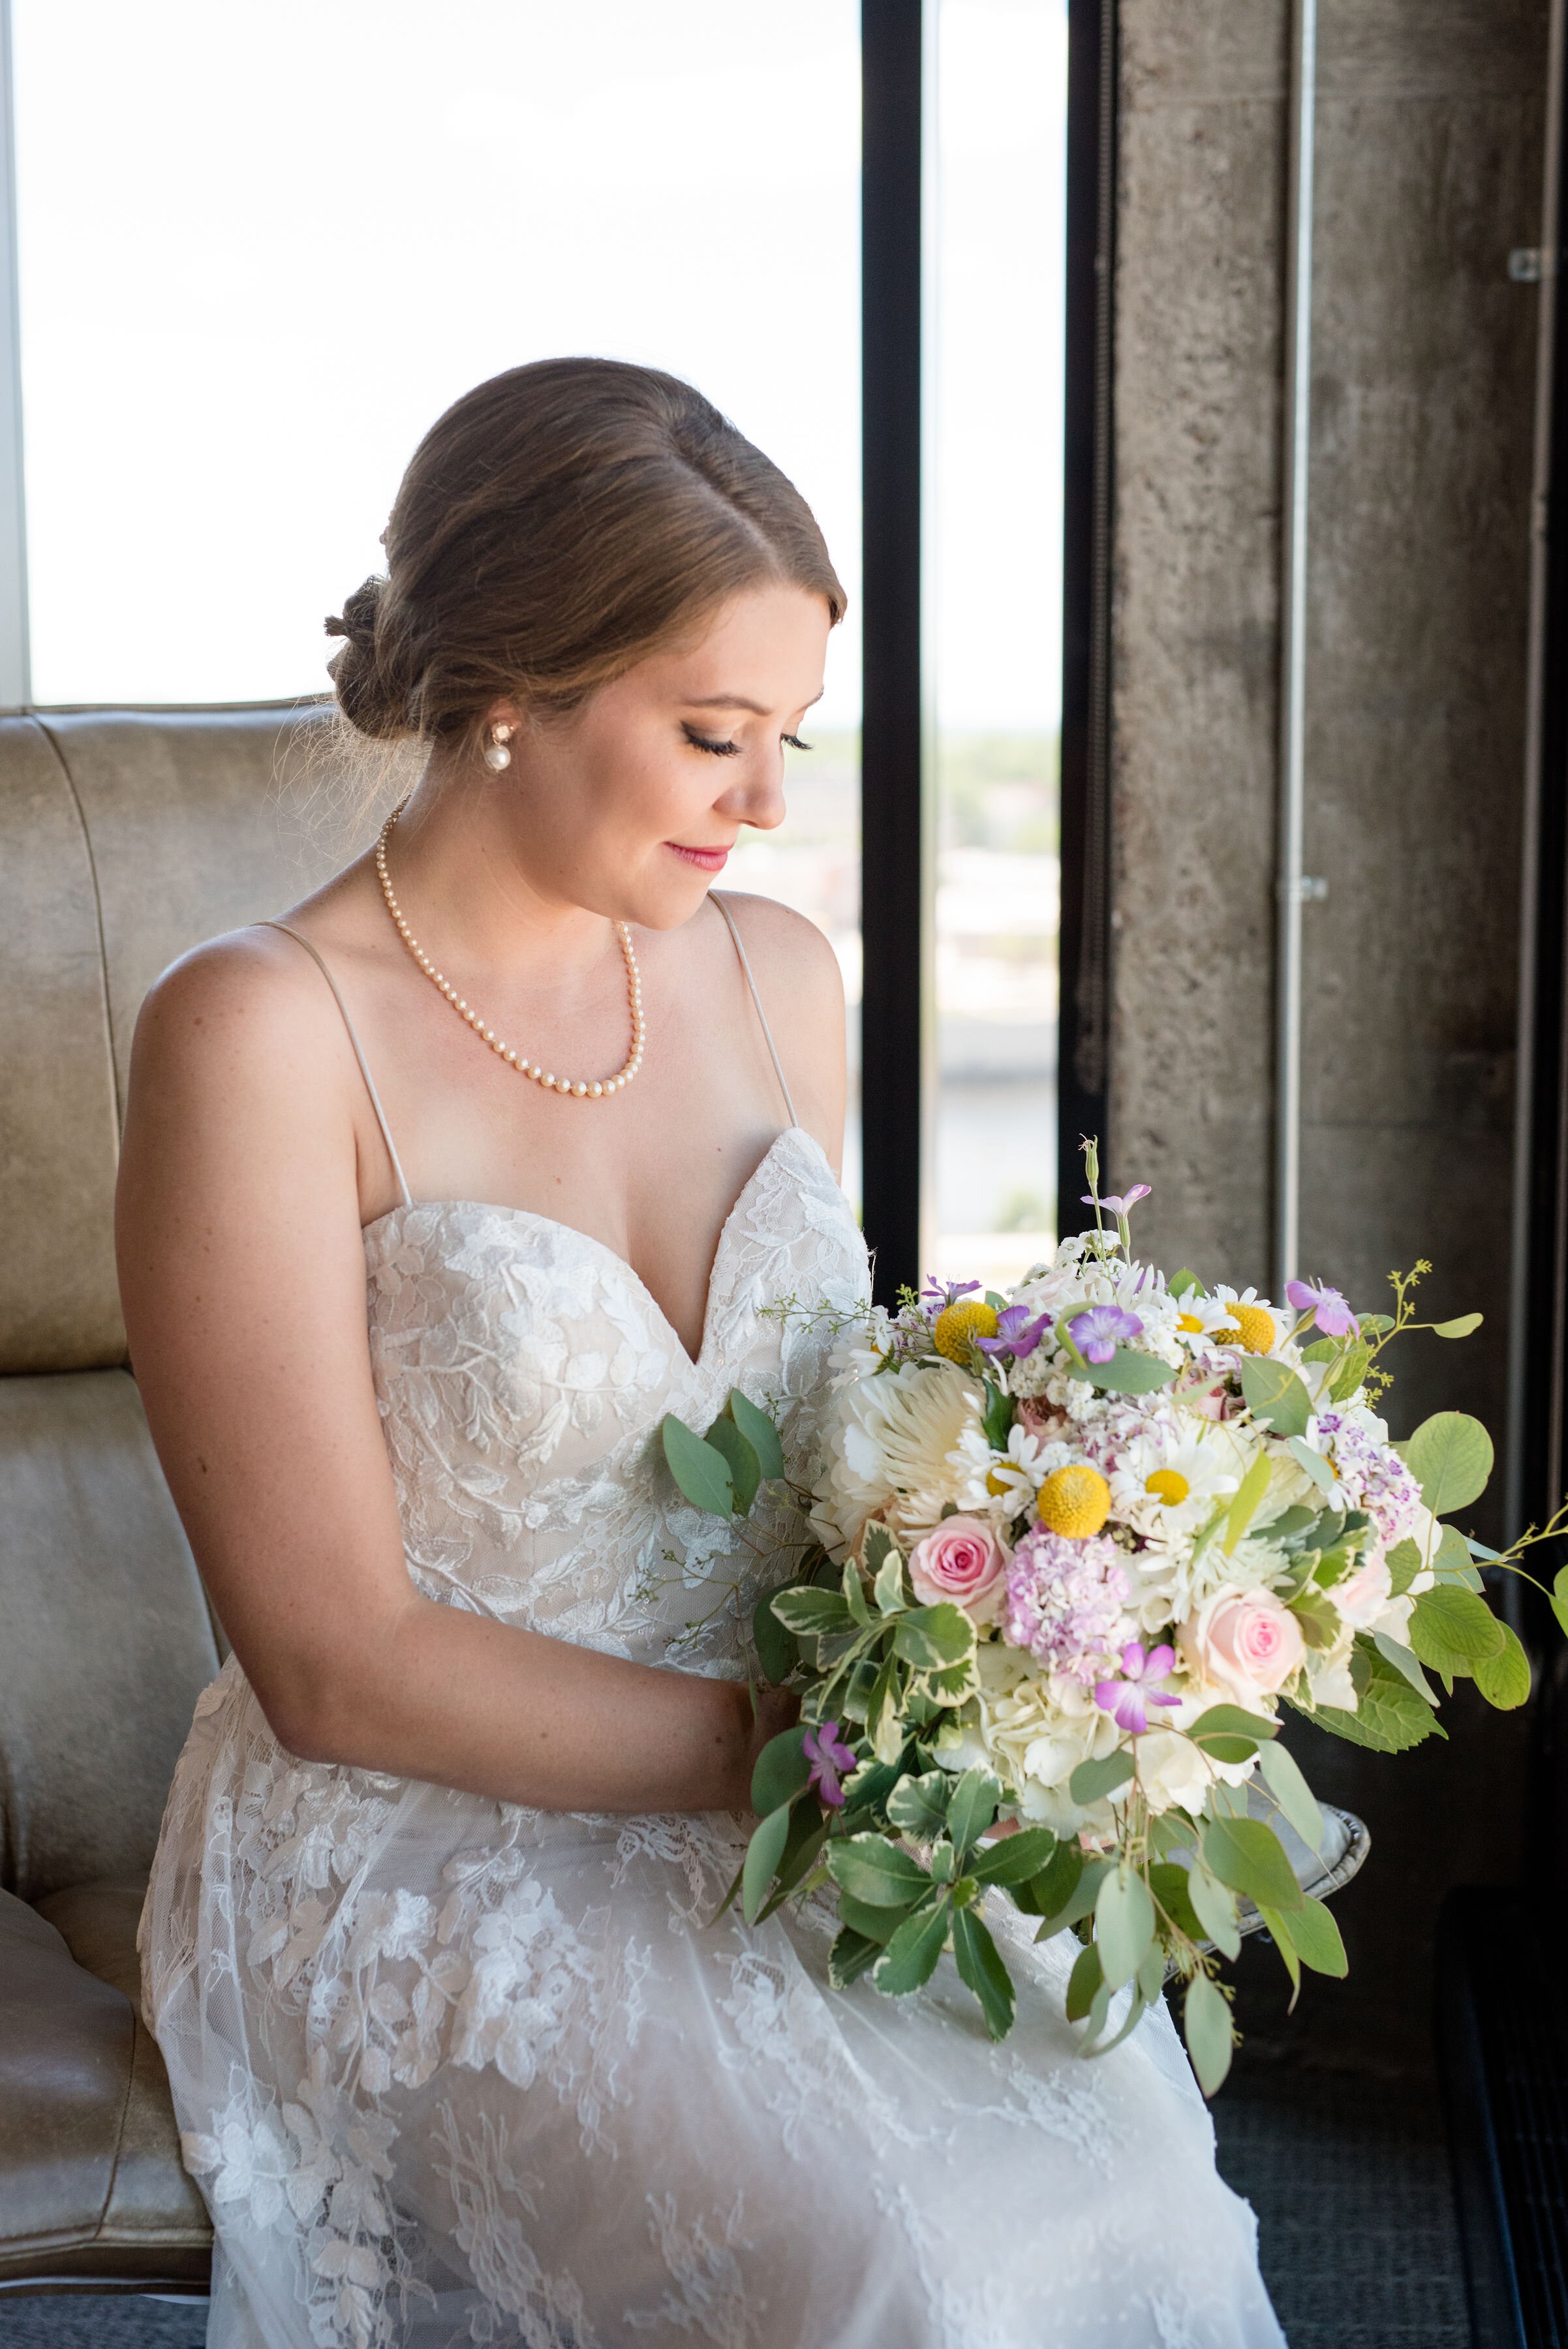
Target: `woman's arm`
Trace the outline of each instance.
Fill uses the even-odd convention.
[[[216,942],[175,966],[149,996],[137,1029],[117,1211],[120,1280],[133,1364],[161,1461],[217,1611],[276,1736],[303,1758],[371,1767],[542,1808],[618,1811],[746,1807],[753,1754],[792,1714],[789,1700],[768,1696],[755,1722],[744,1685],[640,1666],[430,1601],[411,1586],[369,1365],[358,1151],[379,1145],[354,1126],[359,1082],[336,1008],[296,947],[263,932]]]

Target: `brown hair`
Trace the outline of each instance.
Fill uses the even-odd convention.
[[[325,628],[348,641],[329,665],[338,704],[354,727],[373,738],[451,740],[472,730],[498,698],[514,698],[539,710],[566,710],[742,590],[775,580],[823,595],[836,624],[846,601],[811,510],[787,478],[689,384],[653,369],[601,358],[558,358],[514,367],[460,398],[427,433],[406,471],[384,537],[389,573],[365,581]]]

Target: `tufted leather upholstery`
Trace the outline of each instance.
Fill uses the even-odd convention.
[[[319,883],[355,844],[300,814],[300,775],[330,764],[319,711],[272,708],[216,711],[78,711],[0,718],[0,2290],[66,2282],[196,2282],[205,2276],[210,2232],[202,2201],[182,2168],[161,2056],[140,2020],[135,1928],[171,1768],[219,1652],[198,1576],[155,1459],[126,1358],[114,1274],[111,1215],[120,1111],[136,1009],[157,972],[199,939],[283,909]]]

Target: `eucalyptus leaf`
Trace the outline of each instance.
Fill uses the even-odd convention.
[[[1568,1634],[1568,1566],[1564,1566],[1554,1577],[1552,1588],[1551,1606],[1561,1629]]]
[[[1260,1453],[1246,1473],[1227,1510],[1223,1547],[1228,1556],[1233,1553],[1249,1528],[1257,1509],[1268,1490],[1271,1479],[1271,1464],[1266,1454]]]
[[[872,1979],[877,1991],[893,1995],[905,1995],[919,1988],[932,1974],[947,1942],[951,1913],[946,1899],[938,1899],[905,1919],[895,1930],[875,1969]]]
[[[1108,1363],[1086,1363],[1085,1374],[1092,1384],[1105,1392],[1136,1394],[1147,1393],[1175,1381],[1176,1369],[1153,1356],[1118,1346]]]
[[[1084,1867],[1082,1849],[1075,1837],[1060,1841],[1041,1869],[1026,1887],[1017,1888],[1014,1892],[1015,1903],[1024,1913],[1049,1918],[1064,1909],[1075,1892]]]
[[[1301,1966],[1292,1934],[1291,1926],[1281,1913],[1271,1907],[1260,1907],[1259,1914],[1265,1929],[1272,1940],[1292,1981],[1293,1993],[1289,2011],[1293,2010],[1301,1982]]]
[[[1331,1502],[1336,1498],[1336,1481],[1329,1463],[1301,1436],[1288,1439],[1287,1448],[1298,1465],[1324,1494]]]
[[[1205,1930],[1192,1904],[1188,1868],[1173,1861],[1155,1863],[1149,1869],[1149,1886],[1156,1901],[1174,1926],[1196,1942],[1205,1938]]]
[[[1119,1749],[1100,1759],[1084,1762],[1075,1768],[1069,1780],[1069,1794],[1074,1803],[1085,1806],[1113,1793],[1130,1780],[1134,1775],[1133,1757],[1124,1749]]]
[[[1014,1986],[989,1930],[975,1908],[953,1909],[951,1923],[954,1955],[960,1977],[979,2000],[990,2036],[995,2041],[1003,2038],[1012,2024],[1015,1999]]]
[[[1234,1960],[1240,1953],[1241,1940],[1236,1903],[1233,1894],[1203,1867],[1195,1863],[1188,1872],[1188,1890],[1190,1903],[1205,1935],[1226,1957]]]
[[[757,1602],[753,1614],[753,1640],[763,1673],[771,1684],[780,1686],[789,1676],[799,1661],[799,1650],[793,1636],[773,1612],[773,1600],[778,1594],[768,1591]]]
[[[1303,1436],[1312,1413],[1311,1400],[1304,1383],[1290,1366],[1267,1357],[1249,1357],[1242,1361],[1240,1376],[1243,1396],[1256,1420],[1280,1437]]]
[[[729,1519],[735,1514],[731,1471],[727,1459],[672,1413],[669,1413],[661,1423],[661,1441],[667,1463],[681,1494],[693,1506]]]
[[[1323,1822],[1320,1807],[1293,1754],[1277,1741],[1263,1747],[1260,1755],[1260,1775],[1291,1826],[1313,1850],[1322,1851]]]
[[[1303,1895],[1284,1850],[1273,1830],[1263,1822],[1249,1817],[1210,1818],[1202,1831],[1202,1855],[1205,1865],[1218,1879],[1260,1906],[1266,1904],[1288,1912],[1300,1908]]]
[[[1329,1383],[1330,1400],[1336,1404],[1341,1404],[1350,1400],[1363,1385],[1371,1357],[1371,1347],[1363,1340],[1354,1343],[1346,1349],[1344,1360]]]
[[[1483,1588],[1482,1579],[1471,1561],[1469,1543],[1456,1526],[1444,1526],[1437,1555],[1431,1563],[1437,1582],[1454,1584],[1478,1593]]]
[[[1096,1941],[1100,1951],[1103,1979],[1115,1991],[1133,1980],[1156,1931],[1156,1912],[1149,1890],[1139,1874],[1125,1865],[1108,1871],[1100,1886],[1095,1910]]]
[[[1044,1939],[1066,1927],[1075,1925],[1093,1911],[1101,1880],[1111,1864],[1107,1859],[1096,1859],[1084,1862],[1072,1889],[1060,1907],[1048,1912],[1037,1939]]]
[[[1463,1315],[1432,1326],[1432,1333],[1443,1339],[1455,1340],[1466,1337],[1482,1325],[1483,1315],[1478,1311]]]
[[[757,1457],[763,1477],[770,1480],[783,1478],[785,1473],[785,1464],[778,1432],[767,1413],[754,1404],[739,1389],[733,1389],[728,1399],[728,1412],[735,1425],[751,1444]]]
[[[743,1516],[750,1511],[761,1482],[762,1469],[758,1454],[748,1438],[730,1418],[721,1415],[711,1426],[704,1440],[708,1446],[722,1454],[730,1468],[734,1512]]]
[[[1317,1899],[1305,1898],[1301,1910],[1291,1918],[1290,1928],[1293,1940],[1303,1963],[1315,1971],[1343,1979],[1348,1973],[1348,1962],[1337,1925],[1326,1905]]]
[[[1207,1291],[1196,1274],[1187,1268],[1181,1268],[1172,1278],[1168,1285],[1169,1294],[1174,1298],[1179,1299],[1189,1294],[1195,1294],[1200,1298],[1207,1297]]]
[[[1217,1735],[1243,1736],[1254,1744],[1277,1735],[1277,1723],[1232,1704],[1221,1703],[1208,1708],[1184,1733],[1208,1749],[1209,1741]]]
[[[1527,1655],[1514,1632],[1505,1624],[1503,1648],[1497,1656],[1482,1660],[1474,1669],[1474,1682],[1483,1699],[1498,1710],[1512,1710],[1526,1702],[1531,1693],[1531,1669]]]
[[[1493,1467],[1493,1449],[1490,1434],[1480,1423],[1464,1413],[1444,1412],[1427,1419],[1399,1448],[1421,1487],[1422,1502],[1436,1517],[1472,1504],[1485,1489]]]
[[[1088,2014],[1095,1997],[1102,1984],[1101,1959],[1097,1947],[1091,1941],[1075,1960],[1068,1982],[1064,2002],[1067,2019],[1072,2022],[1081,2021]]]
[[[1183,2007],[1183,2033],[1195,2074],[1205,2097],[1212,2096],[1222,2085],[1231,2063],[1233,2036],[1230,2007],[1222,1994],[1206,1974],[1199,1973],[1189,1982]]]
[[[762,1817],[790,1803],[805,1789],[810,1778],[810,1766],[804,1751],[805,1725],[797,1724],[768,1740],[757,1756],[751,1783],[752,1807]]]
[[[742,1868],[742,1907],[747,1923],[754,1923],[768,1894],[776,1868],[784,1853],[790,1825],[790,1806],[786,1802],[763,1818],[750,1838]]]

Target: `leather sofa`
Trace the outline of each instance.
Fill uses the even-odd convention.
[[[199,1692],[219,1669],[221,1639],[153,1454],[127,1359],[115,1278],[111,1212],[119,1123],[134,1019],[145,989],[169,962],[199,939],[285,909],[369,836],[322,813],[336,757],[324,710],[293,705],[227,709],[53,711],[0,719],[0,2289],[204,2292],[212,2237],[202,2199],[182,2169],[162,2061],[141,2019],[135,1929],[169,1782]]]

